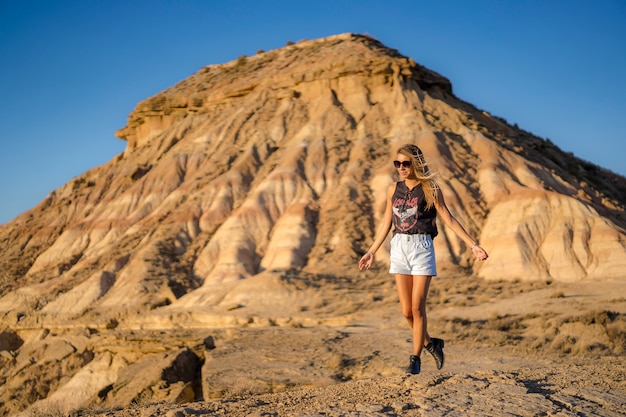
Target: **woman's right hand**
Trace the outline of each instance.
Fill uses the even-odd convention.
[[[363,255],[359,261],[359,267],[360,271],[370,269],[373,263],[374,259],[374,254],[370,252],[368,252],[364,255]]]
[[[472,252],[476,257],[478,260],[483,261],[487,259],[488,258],[488,254],[487,253],[480,245],[476,244],[475,245],[471,247]]]

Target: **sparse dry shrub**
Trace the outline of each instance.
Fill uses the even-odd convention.
[[[374,41],[378,42],[378,39],[372,35],[367,32],[365,32],[361,35],[364,37]]]
[[[85,406],[79,409],[74,411],[69,417],[82,417],[82,416],[86,417],[93,416],[108,415],[112,414],[115,410],[111,408],[104,408],[95,403],[90,403]]]
[[[260,389],[260,381],[257,381],[249,379],[238,379],[226,389],[223,393],[223,398],[241,398],[246,397],[252,395],[263,393],[264,391]]]
[[[45,404],[35,404],[27,411],[28,417],[66,417],[67,413],[60,404],[52,403],[49,402]]]
[[[586,344],[582,346],[579,350],[579,353],[610,353],[610,351],[609,347],[602,343],[597,342],[593,342],[593,343]]]
[[[612,352],[617,355],[623,355],[626,351],[626,322],[622,319],[606,326],[607,333],[611,342],[613,346]]]
[[[342,371],[348,366],[351,361],[351,359],[344,354],[334,353],[327,359],[326,363],[329,369],[336,371]]]
[[[443,305],[450,303],[450,298],[442,294],[441,295],[438,300],[438,304]]]
[[[467,338],[476,333],[476,329],[472,325],[473,323],[469,320],[457,317],[452,318],[454,319],[447,320],[443,329],[443,334],[449,335],[453,337],[457,340],[463,340]]]
[[[469,320],[458,317],[454,317],[451,321],[453,324],[457,324],[463,326],[467,326],[471,325],[472,322]]]
[[[344,354],[334,353],[327,359],[326,364],[328,368],[334,372],[333,379],[340,381],[346,381],[352,379],[352,372],[349,370],[355,366],[356,360]]]
[[[500,316],[496,315],[496,317],[491,319],[486,322],[485,328],[492,330],[496,330],[506,332],[523,330],[526,326],[522,322],[520,318],[516,316],[508,316],[510,315]]]
[[[542,321],[541,322],[541,329],[544,330],[546,334],[548,334],[557,335],[559,331],[558,330],[558,325],[555,325],[555,324],[553,319],[547,319]]]
[[[613,321],[621,315],[615,312],[607,311],[596,311],[580,316],[577,321],[579,321],[586,325],[595,324],[600,324],[604,326]]]
[[[236,62],[235,67],[240,67],[246,64],[247,62],[247,57],[246,55],[242,55],[240,56],[239,56]]]
[[[336,371],[340,370],[342,366],[342,359],[340,354],[334,354],[326,360],[326,364],[329,369]]]
[[[534,350],[539,350],[550,344],[551,340],[552,339],[547,336],[536,337],[531,343],[529,347]]]
[[[603,310],[598,310],[578,316],[568,317],[553,321],[546,321],[546,329],[552,329],[555,337],[549,348],[565,354],[585,354],[589,353],[618,354],[623,353],[626,342],[626,321],[619,313]]]
[[[559,335],[553,342],[550,347],[554,350],[559,351],[564,354],[568,354],[572,353],[572,348],[577,343],[577,339],[571,336],[567,335]]]

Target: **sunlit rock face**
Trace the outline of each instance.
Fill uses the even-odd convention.
[[[107,163],[91,170],[51,193],[41,204],[0,228],[0,313],[6,326],[44,327],[49,324],[91,327],[95,329],[184,327],[199,323],[221,326],[238,325],[240,319],[214,313],[249,306],[290,301],[289,308],[297,312],[303,301],[277,277],[283,272],[330,276],[357,274],[357,261],[371,244],[385,207],[384,192],[396,173],[391,163],[400,144],[414,143],[421,147],[437,176],[450,210],[491,255],[487,262],[476,263],[468,247],[442,224],[435,241],[440,271],[452,271],[490,280],[545,280],[572,281],[623,278],[626,267],[626,217],[624,213],[625,179],[559,150],[550,142],[530,134],[455,97],[450,81],[366,36],[345,34],[300,43],[220,65],[209,65],[174,86],[138,104],[117,136],[128,142],[125,152]],[[115,365],[101,382],[89,384],[91,396],[110,385],[116,404],[131,395],[116,384],[121,365],[102,352],[92,366]],[[386,245],[377,256],[379,269],[386,269]],[[75,346],[68,358],[86,350]],[[163,398],[182,394],[183,388]]]

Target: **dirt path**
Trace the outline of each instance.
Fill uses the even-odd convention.
[[[400,370],[391,376],[361,379],[324,387],[300,389],[274,394],[257,395],[188,404],[183,406],[171,404],[158,404],[91,415],[112,417],[157,416],[179,417],[188,416],[380,416],[604,416],[626,416],[626,374],[622,360],[604,358],[597,363],[572,363],[560,364],[545,360],[539,361],[525,360],[532,366],[516,367],[523,359],[512,357],[501,357],[497,360],[480,359],[497,352],[475,351],[467,352],[462,361],[452,364],[446,372],[428,370],[416,376],[403,376]],[[481,370],[464,372],[475,362]],[[488,369],[490,361],[494,366],[500,361],[499,369]]]

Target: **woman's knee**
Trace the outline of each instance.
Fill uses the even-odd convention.
[[[414,305],[410,313],[414,319],[419,320],[423,318],[426,314],[425,313],[425,307],[423,304],[419,304],[415,306]]]
[[[409,308],[403,308],[402,310],[402,314],[404,318],[410,321],[414,320],[413,319],[413,314],[411,309]]]

